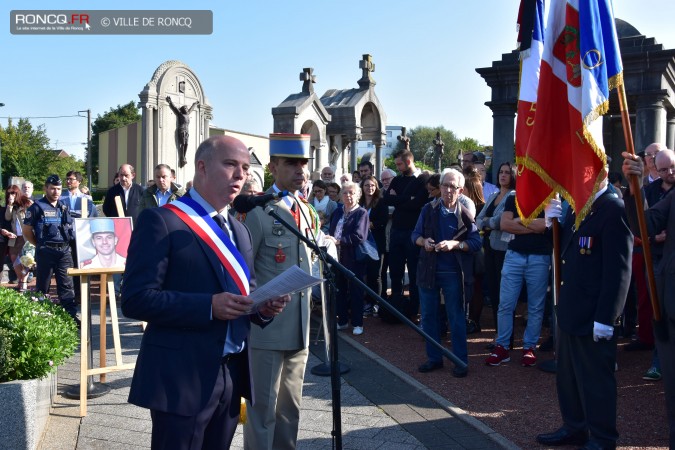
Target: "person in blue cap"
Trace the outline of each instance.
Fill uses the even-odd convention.
[[[90,221],[91,240],[97,254],[91,259],[83,261],[80,265],[80,268],[84,269],[124,267],[126,263],[126,258],[116,252],[118,239],[115,233],[115,227],[112,219],[102,218]]]
[[[67,270],[74,266],[69,243],[74,239],[73,220],[70,211],[69,205],[59,200],[62,190],[62,182],[59,176],[54,174],[47,177],[44,188],[45,193],[44,197],[34,202],[26,213],[22,229],[24,237],[36,247],[35,257],[37,266],[36,285],[38,291],[47,294],[49,293],[52,274],[56,276],[57,294],[61,305],[79,325],[72,277],[68,276]]]
[[[244,427],[244,450],[294,449],[297,444],[300,408],[304,375],[308,357],[310,306],[311,293],[309,289],[294,294],[284,312],[265,328],[252,327],[250,339],[252,375],[255,387],[255,403],[247,402],[247,421]],[[270,159],[269,168],[275,183],[267,190],[267,194],[288,190],[295,198],[289,195],[270,202],[270,206],[289,224],[296,224],[305,235],[318,234],[318,216],[312,206],[299,195],[309,159],[310,136],[294,134],[270,134]],[[243,221],[251,233],[256,279],[260,286],[270,281],[281,272],[295,265],[311,275],[311,250],[294,235],[260,208],[255,208],[246,214]]]

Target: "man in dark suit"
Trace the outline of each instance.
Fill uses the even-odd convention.
[[[632,235],[627,220],[623,203],[616,195],[608,191],[606,178],[601,185],[590,210],[579,225],[575,227],[576,217],[570,208],[564,220],[560,246],[562,256],[560,293],[558,304],[558,323],[560,328],[557,371],[557,390],[563,425],[558,431],[537,435],[537,441],[546,446],[569,445],[582,445],[584,449],[615,449],[618,436],[616,425],[616,407],[617,391],[615,375],[617,340],[614,331],[614,323],[623,310],[631,275]],[[560,202],[555,200],[546,209],[547,226],[553,217],[561,217]]]
[[[675,191],[671,189],[663,198],[654,204],[645,212],[650,242],[658,241],[658,236],[664,236],[662,256],[658,263],[654,263],[654,272],[657,295],[659,300],[662,324],[663,329],[657,335],[655,341],[663,377],[669,430],[669,448],[675,448],[675,278],[673,274],[675,270]],[[632,176],[642,177],[644,166],[640,158],[625,152],[621,155],[625,158],[622,167],[623,172],[628,180]],[[675,176],[675,163],[672,152],[668,150],[660,150],[666,153],[667,158],[657,158],[656,167],[659,175],[668,182]],[[631,189],[626,194],[626,209],[631,220],[637,221],[637,212],[634,199],[630,197],[636,194]]]
[[[119,169],[119,183],[113,186],[107,191],[103,206],[103,211],[106,217],[119,217],[115,201],[115,197],[121,197],[124,216],[131,217],[134,224],[140,212],[140,206],[143,193],[143,188],[138,184],[133,182],[135,175],[135,171],[134,167],[128,164],[122,164]]]
[[[123,290],[122,310],[126,316],[148,322],[137,361],[129,397],[129,402],[150,409],[153,424],[152,449],[228,449],[238,422],[241,396],[253,400],[248,339],[251,321],[263,327],[283,310],[289,296],[267,300],[252,310],[253,303],[248,294],[255,286],[252,261],[251,237],[247,229],[235,220],[228,220],[228,205],[241,189],[249,169],[249,149],[240,141],[230,136],[216,136],[206,140],[196,151],[194,185],[188,196],[162,207],[146,209],[140,215],[129,246]]]

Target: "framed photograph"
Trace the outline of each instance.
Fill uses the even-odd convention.
[[[125,268],[128,248],[132,230],[132,219],[128,217],[97,217],[93,218],[75,218],[75,236],[77,255],[76,268],[81,269],[92,269]]]

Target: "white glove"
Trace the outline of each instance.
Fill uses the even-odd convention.
[[[545,221],[546,227],[551,227],[554,218],[559,220],[562,216],[562,209],[561,202],[557,196],[550,200],[550,203],[546,206],[545,211]]]
[[[593,334],[593,338],[596,343],[601,339],[611,340],[613,336],[614,331],[614,327],[600,323],[594,322]]]

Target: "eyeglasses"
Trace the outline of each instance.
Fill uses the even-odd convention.
[[[658,153],[659,152],[656,152],[652,154],[647,153],[645,154],[645,158],[647,158],[654,159],[655,157]]]
[[[448,189],[452,191],[456,191],[457,190],[461,187],[446,183],[442,183],[440,186],[446,189]]]
[[[675,173],[675,166],[671,166],[670,168],[667,168],[657,169],[657,173],[662,174]]]
[[[77,178],[66,178],[66,181],[77,181]]]

